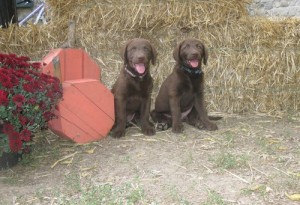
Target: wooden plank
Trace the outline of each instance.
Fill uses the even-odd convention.
[[[76,125],[72,122],[71,122],[66,118],[62,116],[60,118],[49,122],[49,127],[53,132],[54,133],[61,137],[63,137],[67,139],[69,139],[77,143],[84,144],[84,143],[88,143],[96,140],[93,138],[87,133],[82,129],[82,127]]]
[[[72,83],[78,90],[80,92],[87,98],[92,102],[101,110],[107,115],[114,121],[114,115],[115,117],[114,110],[114,97],[110,90],[109,90],[102,84],[97,80],[95,80],[83,79],[83,80],[72,82],[74,81],[70,81],[67,83]]]
[[[64,64],[62,64],[62,70],[64,73],[64,81],[80,79],[83,79],[83,50],[79,49],[65,49],[65,53],[64,51],[65,56],[64,60]]]
[[[80,82],[69,82],[67,81],[63,83],[64,95],[64,105],[61,109],[67,109],[79,118],[102,136],[106,136],[109,132],[114,122],[111,116],[107,114],[88,98],[86,97],[80,89]],[[94,97],[102,94],[102,91],[94,93]],[[67,119],[73,123],[74,119]],[[73,85],[78,84],[77,88]],[[113,99],[111,105],[113,107]],[[103,94],[102,97],[106,97]],[[110,99],[109,95],[107,99]],[[100,84],[100,82],[97,83]]]
[[[84,121],[79,117],[77,116],[71,111],[67,109],[67,104],[66,106],[63,100],[59,105],[59,110],[56,114],[60,117],[49,122],[49,127],[53,132],[56,131],[63,134],[64,137],[73,140],[78,143],[84,143],[98,140],[99,139],[104,137],[106,136],[103,136],[91,127]],[[73,129],[70,132],[69,129]],[[64,120],[62,123],[62,119]],[[69,125],[72,124],[72,126]]]
[[[86,52],[83,52],[83,78],[88,79],[93,79],[100,80],[101,76],[101,70],[94,60],[91,59]]]
[[[64,74],[62,71],[64,63],[64,50],[62,49],[54,49],[56,50],[52,50],[47,56],[45,56],[42,62],[43,66],[42,71],[43,69],[43,73],[53,76],[57,77],[61,80],[59,81],[64,81]]]

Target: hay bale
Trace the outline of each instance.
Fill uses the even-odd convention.
[[[199,1],[191,0],[186,1],[130,0],[125,4],[121,1],[96,1],[80,0],[76,1],[68,0],[47,0],[47,15],[50,23],[41,26],[31,25],[25,28],[13,26],[7,29],[0,29],[0,49],[4,51],[27,55],[35,59],[41,59],[49,50],[59,47],[67,38],[69,20],[76,21],[76,46],[85,48],[88,53],[101,65],[103,82],[110,88],[113,84],[122,66],[122,61],[118,51],[127,40],[136,37],[143,37],[151,40],[158,50],[158,64],[152,68],[152,74],[155,79],[153,97],[155,97],[162,82],[173,68],[172,51],[176,44],[187,37],[194,37],[202,40],[209,49],[209,58],[208,65],[204,67],[206,82],[207,100],[210,111],[235,112],[263,112],[274,114],[281,112],[292,112],[299,111],[299,81],[300,53],[299,48],[300,40],[300,21],[292,18],[275,21],[263,18],[256,18],[248,16],[247,7],[251,0],[203,0]]]

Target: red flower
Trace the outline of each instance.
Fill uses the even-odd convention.
[[[39,62],[35,62],[31,64],[32,67],[36,69],[40,69],[41,67],[41,63]]]
[[[10,73],[9,69],[4,66],[1,68],[0,69],[0,75],[8,75]]]
[[[17,86],[19,84],[19,80],[15,75],[11,75],[10,77],[12,85],[13,86]]]
[[[4,96],[0,96],[0,105],[7,106],[8,104],[8,98]]]
[[[20,139],[26,142],[29,142],[31,139],[31,135],[32,135],[31,131],[27,130],[29,129],[24,129],[20,134]]]
[[[27,92],[33,93],[35,90],[33,86],[31,85],[33,84],[28,83],[27,84],[23,84],[23,89]]]
[[[47,112],[43,113],[43,118],[44,116],[45,121],[47,121],[51,120],[54,116],[55,115],[51,112],[49,111],[45,111]]]
[[[7,106],[8,104],[8,93],[4,90],[0,90],[0,105]]]
[[[25,56],[21,56],[17,58],[21,61],[29,61],[31,59],[29,57]]]
[[[22,142],[20,138],[19,133],[15,132],[13,132],[9,134],[9,145],[12,152],[17,152],[21,150],[22,148],[23,143]]]
[[[3,133],[8,134],[12,133],[14,130],[14,129],[13,125],[9,123],[5,123],[3,127]]]
[[[7,97],[8,96],[8,92],[7,92],[4,90],[0,90],[0,96],[3,95]]]
[[[9,56],[7,57],[12,58],[17,58],[17,55],[12,53],[11,53],[7,55]]]
[[[25,68],[31,67],[29,66],[31,65],[27,62],[25,62],[21,61],[23,62],[18,62],[18,67]]]
[[[42,100],[39,104],[39,108],[42,110],[46,109],[46,103],[43,101]]]
[[[25,75],[25,71],[23,70],[17,70],[16,72],[15,70],[15,75],[20,78],[21,78]]]
[[[57,102],[62,96],[62,88],[59,79],[45,74],[40,71],[41,65],[39,62],[35,63],[31,63],[29,58],[25,56],[21,56],[19,57],[14,54],[0,54],[0,98],[1,116],[5,116],[5,120],[2,130],[5,135],[0,136],[0,141],[3,141],[9,147],[12,152],[22,151],[24,153],[29,151],[27,142],[32,139],[32,134],[41,128],[45,128],[49,120],[53,119]],[[3,136],[8,136],[7,140],[2,140]],[[0,154],[2,152],[0,148]]]
[[[44,90],[39,81],[37,80],[35,81],[34,82],[33,80],[32,85],[35,89],[36,90],[44,91],[42,90]]]
[[[13,85],[12,83],[8,81],[9,82],[3,82],[2,85],[3,86],[8,89],[10,89],[14,86]]]
[[[36,71],[32,70],[27,70],[27,73],[32,75],[38,78],[40,78],[40,74]]]
[[[22,107],[23,104],[25,100],[25,97],[23,95],[19,94],[16,95],[12,98],[17,107]]]
[[[36,103],[36,99],[34,98],[30,98],[28,101],[28,103],[32,104],[30,105],[35,105]]]
[[[19,118],[19,120],[22,126],[24,126],[29,122],[28,118],[22,115],[20,115]]]
[[[16,107],[13,111],[12,109],[12,113],[17,116],[18,116],[18,114],[22,112],[23,108],[21,107]]]
[[[26,74],[23,76],[24,80],[31,82],[32,80],[33,82],[33,77],[31,75],[27,74]]]
[[[55,93],[50,91],[45,95],[48,97],[52,99],[54,94]]]
[[[0,76],[0,82],[2,85],[3,86],[7,88],[11,88],[12,87],[12,83],[9,81],[11,80],[8,75],[1,73]]]
[[[54,92],[58,92],[60,90],[60,86],[57,84],[53,84],[52,88]]]

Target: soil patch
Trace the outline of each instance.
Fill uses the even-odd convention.
[[[37,143],[32,154],[24,158],[22,162],[11,169],[0,172],[0,204],[207,204],[299,204],[286,196],[300,192],[300,124],[300,118],[292,117],[282,119],[260,115],[223,115],[224,119],[217,122],[219,130],[215,132],[199,130],[185,124],[185,130],[183,134],[173,134],[170,130],[158,133],[153,137],[147,137],[140,134],[139,129],[134,127],[127,130],[126,138],[114,139],[109,136],[101,141],[85,145],[78,145],[60,138],[48,131],[37,137]]]

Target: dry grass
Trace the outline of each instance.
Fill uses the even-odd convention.
[[[24,205],[43,204],[136,204],[177,204],[248,204],[271,204],[298,205],[300,201],[293,201],[289,196],[300,193],[300,161],[299,116],[288,119],[281,119],[264,115],[242,115],[222,113],[223,119],[218,122],[219,130],[212,132],[197,129],[185,124],[185,131],[181,134],[175,135],[169,130],[157,133],[155,137],[143,136],[138,128],[132,127],[127,129],[126,138],[116,139],[109,137],[99,141],[83,145],[78,145],[57,136],[50,132],[46,131],[35,137],[36,146],[31,154],[24,157],[20,164],[10,169],[2,171],[0,177],[0,196],[2,204],[20,204]]]
[[[249,17],[246,8],[250,0],[227,0],[223,1],[211,0],[186,1],[134,0],[129,1],[125,4],[121,1],[97,1],[79,0],[74,2],[70,0],[65,1],[47,0],[47,15],[50,21],[47,25],[20,27],[11,26],[9,29],[0,29],[0,50],[4,52],[12,52],[29,56],[38,61],[52,49],[61,46],[67,37],[68,22],[73,19],[76,23],[76,47],[83,47],[102,66],[102,80],[109,88],[113,84],[122,64],[119,54],[120,47],[129,39],[135,37],[143,37],[151,40],[157,48],[159,55],[159,60],[157,65],[153,67],[152,72],[155,82],[153,97],[155,97],[159,86],[172,69],[174,62],[171,55],[173,49],[178,42],[187,37],[194,37],[202,40],[208,48],[210,54],[208,66],[204,67],[206,76],[207,100],[210,111],[235,112],[264,112],[277,115],[286,112],[294,112],[300,110],[299,80],[300,76],[300,48],[300,21],[296,19],[286,19],[278,21],[273,21],[268,19]]]

